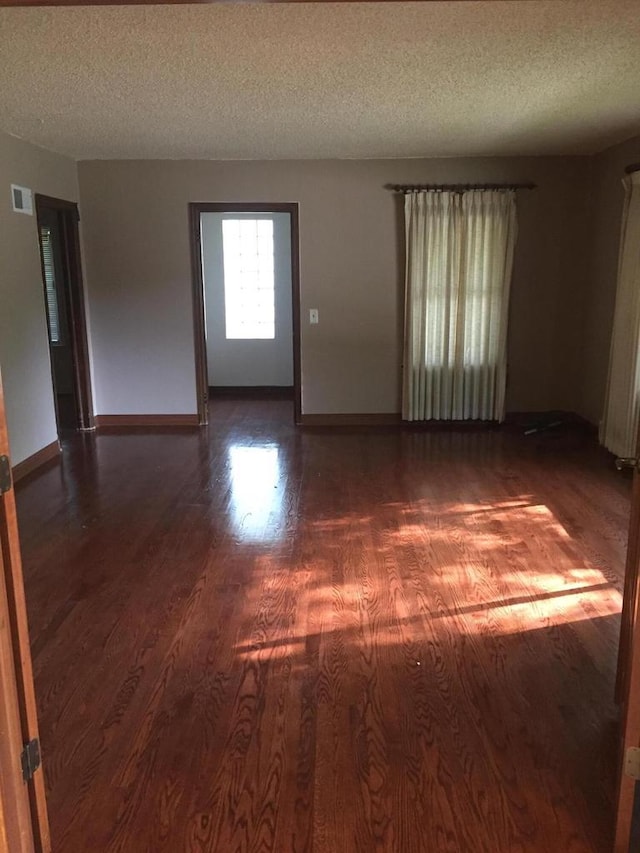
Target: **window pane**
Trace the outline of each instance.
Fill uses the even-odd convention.
[[[223,245],[226,339],[274,339],[275,333],[273,220],[226,219],[222,221]]]
[[[55,284],[55,270],[53,256],[53,248],[50,228],[46,227],[42,227],[40,231],[44,274],[46,294],[46,303],[49,334],[50,342],[54,344],[60,343],[60,336],[59,319],[57,295]]]

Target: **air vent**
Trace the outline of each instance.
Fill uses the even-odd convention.
[[[11,184],[12,207],[13,211],[29,215],[33,215],[33,210],[32,191],[27,188]]]

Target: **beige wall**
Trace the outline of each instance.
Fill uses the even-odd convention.
[[[399,409],[402,302],[402,229],[400,199],[383,187],[394,182],[536,181],[538,189],[519,194],[520,233],[516,255],[511,308],[507,405],[509,410],[575,409],[595,423],[601,415],[613,309],[622,195],[620,180],[627,163],[640,161],[640,137],[590,158],[509,158],[456,160],[242,162],[120,161],[79,163],[83,208],[84,245],[90,303],[96,411],[100,413],[170,413],[195,411],[187,205],[189,201],[298,201],[300,205],[303,412],[393,412]],[[6,201],[0,208],[0,354],[14,464],[56,439],[56,433],[35,217],[11,213],[9,183],[19,183],[43,194],[78,201],[76,163],[0,132],[0,168]],[[306,323],[311,306],[320,310],[320,325],[311,327]]]
[[[303,412],[307,413],[392,412],[399,411],[402,305],[402,229],[399,198],[383,187],[390,182],[536,181],[538,188],[519,196],[520,235],[516,252],[511,313],[507,403],[509,410],[575,409],[580,404],[582,336],[588,213],[589,158],[496,158],[459,160],[236,162],[178,161],[94,161],[79,163],[88,290],[91,307],[97,413],[170,413],[195,411],[190,262],[186,205],[191,201],[297,201],[300,205]],[[320,324],[308,326],[308,309],[319,308]]]
[[[12,212],[11,206],[10,183],[30,187],[34,192],[74,201],[79,200],[76,163],[0,132],[0,291],[0,365],[2,372],[13,464],[18,463],[57,438],[36,217]]]
[[[593,158],[593,195],[591,203],[592,223],[592,235],[590,243],[590,288],[586,305],[583,362],[583,382],[582,397],[577,410],[593,423],[598,423],[602,415],[615,299],[618,256],[624,195],[622,184],[625,166],[640,162],[640,137],[636,137],[620,145],[610,148]]]

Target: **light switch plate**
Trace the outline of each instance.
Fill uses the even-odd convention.
[[[318,324],[319,320],[319,318],[318,309],[310,309],[309,314],[309,320],[310,324]]]

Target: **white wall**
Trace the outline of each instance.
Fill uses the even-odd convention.
[[[222,220],[230,216],[220,213],[203,213],[201,219],[202,248],[206,314],[208,378],[209,386],[291,386],[293,382],[291,253],[290,215],[286,213],[252,214],[233,214],[233,219],[271,219],[274,224],[274,260],[275,338],[266,340],[228,340],[225,335],[225,313]]]
[[[14,465],[56,440],[57,436],[44,298],[36,217],[11,212],[10,183],[31,187],[33,192],[78,202],[77,168],[75,162],[0,132],[0,357],[12,459]]]

